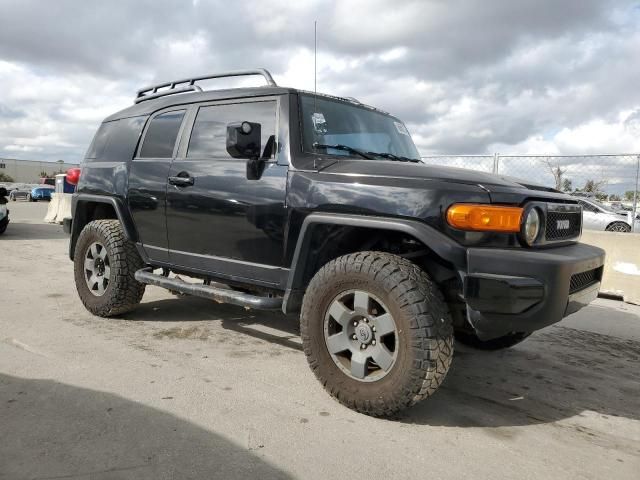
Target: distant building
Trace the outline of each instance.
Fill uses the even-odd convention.
[[[46,172],[50,176],[60,173],[64,173],[68,168],[78,167],[78,164],[56,162],[52,162],[29,160],[8,159],[0,158],[0,173],[4,173],[13,178],[14,182],[19,183],[38,183],[42,172]]]

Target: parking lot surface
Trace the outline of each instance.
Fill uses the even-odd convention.
[[[190,297],[176,297],[161,289],[149,286],[139,309],[119,319],[92,317],[79,302],[73,281],[73,266],[67,255],[68,241],[60,226],[41,224],[47,203],[10,202],[11,222],[0,244],[0,478],[12,479],[315,478],[550,479],[638,479],[640,470],[640,307],[602,299],[557,325],[538,332],[522,344],[499,353],[478,352],[457,344],[453,365],[442,388],[434,396],[393,419],[375,419],[347,410],[327,395],[307,367],[298,336],[297,320],[277,314],[256,312]]]

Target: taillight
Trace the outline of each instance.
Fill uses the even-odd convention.
[[[81,169],[79,168],[71,168],[67,170],[66,175],[66,180],[69,184],[73,185],[77,185],[80,178]]]

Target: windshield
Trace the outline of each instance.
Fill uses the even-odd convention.
[[[601,209],[608,213],[619,213],[612,209],[612,208],[601,203],[595,200],[590,199],[589,201]]]
[[[303,124],[303,143],[305,152],[321,153],[367,159],[382,159],[386,157],[374,155],[379,154],[387,155],[387,159],[405,159],[420,160],[419,154],[404,124],[394,117],[366,107],[313,95],[301,95],[301,105]],[[359,154],[353,150],[364,152]]]

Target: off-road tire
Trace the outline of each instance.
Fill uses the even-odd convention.
[[[518,332],[513,332],[501,337],[496,338],[489,340],[480,340],[475,333],[467,332],[456,332],[456,340],[463,344],[479,350],[494,351],[512,347],[513,346],[520,343],[530,336],[532,333]]]
[[[145,289],[145,285],[136,281],[134,277],[135,272],[145,266],[137,251],[134,244],[126,239],[123,229],[119,220],[93,220],[85,226],[79,236],[76,244],[74,256],[74,272],[76,287],[80,298],[85,307],[93,314],[103,317],[109,317],[122,314],[132,310],[141,302]],[[99,242],[106,248],[111,267],[108,286],[102,296],[96,296],[90,291],[85,279],[84,263],[87,250],[95,242]]]
[[[408,407],[433,394],[443,382],[452,361],[454,340],[451,316],[442,294],[426,273],[414,263],[395,255],[380,252],[366,251],[343,256],[331,261],[322,267],[311,280],[304,297],[301,315],[301,335],[306,356],[312,370],[325,389],[341,403],[354,410],[374,416],[388,416]],[[324,317],[331,303],[339,294],[352,289],[364,290],[376,296],[384,302],[393,316],[398,330],[398,350],[395,362],[387,374],[381,379],[367,383],[351,378],[337,367],[327,348],[324,335]]]
[[[612,223],[606,227],[606,231],[625,233],[631,232],[631,227],[627,223],[618,221]]]

